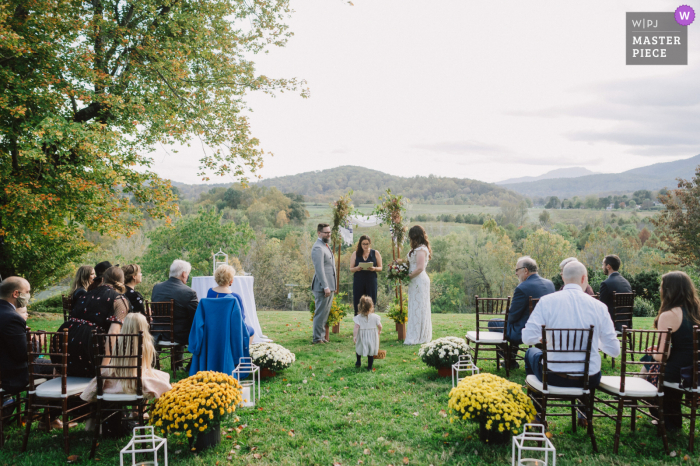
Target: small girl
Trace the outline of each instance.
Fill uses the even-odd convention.
[[[373,363],[374,357],[378,353],[379,345],[379,338],[382,328],[380,317],[375,314],[373,302],[370,297],[365,295],[361,297],[358,306],[358,314],[353,319],[355,323],[353,334],[353,340],[356,345],[356,352],[357,358],[356,367],[361,367],[361,359],[364,355],[368,357],[368,364],[367,369],[371,371]]]

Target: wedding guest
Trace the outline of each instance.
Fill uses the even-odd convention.
[[[157,398],[170,389],[170,374],[153,368],[155,357],[155,350],[152,336],[149,331],[149,324],[147,319],[142,313],[129,313],[124,319],[120,334],[137,334],[143,331],[142,358],[142,388],[144,399],[150,399]],[[135,358],[137,354],[137,340],[134,336],[131,345],[118,346],[115,355],[119,356],[134,355],[132,359],[120,358],[113,358],[110,363],[111,368],[102,372],[108,377],[135,377],[137,371]],[[136,380],[122,380],[106,379],[103,386],[103,393],[116,394],[136,394]],[[92,402],[96,400],[97,392],[97,379],[93,378],[81,395],[82,400]]]
[[[89,337],[94,329],[99,333],[119,333],[123,320],[129,312],[130,306],[129,302],[123,295],[125,290],[124,283],[124,274],[119,267],[115,266],[107,269],[102,275],[100,285],[81,297],[75,309],[71,311],[70,318],[59,327],[58,332],[68,329],[69,342],[68,347],[68,375],[78,377],[94,377],[94,365]],[[60,355],[51,358],[56,364],[61,363]]]
[[[254,336],[254,331],[253,327],[247,324],[242,298],[237,294],[232,292],[231,287],[235,278],[236,272],[234,267],[222,263],[215,272],[214,278],[218,286],[208,289],[207,298],[232,298],[237,300],[239,305],[244,323],[250,336]]]
[[[662,275],[660,291],[661,301],[659,312],[654,322],[654,329],[666,329],[671,328],[671,349],[665,367],[664,381],[671,383],[680,383],[681,368],[692,366],[693,362],[693,325],[700,325],[700,301],[693,283],[689,276],[681,271],[674,271]],[[681,429],[682,425],[681,408],[682,392],[668,388],[664,388],[664,419],[667,430],[674,431]],[[661,337],[659,344],[662,348],[665,343],[665,337]],[[652,355],[657,361],[661,361],[661,355]]]
[[[27,386],[29,380],[28,371],[27,351],[26,322],[16,310],[26,307],[30,297],[30,284],[26,279],[14,276],[7,278],[0,283],[0,373],[2,377],[2,390],[9,393],[17,393]]]
[[[382,271],[382,258],[378,250],[371,249],[371,240],[369,236],[364,235],[360,237],[356,251],[351,255],[350,262],[351,265],[350,270],[353,274],[353,296],[354,314],[358,315],[358,304],[362,296],[369,296],[376,306],[378,285],[377,280],[377,272]],[[371,267],[364,269],[360,266],[360,263],[372,263]]]
[[[311,254],[312,261],[314,268],[314,275],[311,288],[315,298],[315,311],[313,319],[313,344],[328,343],[325,337],[325,331],[329,314],[333,299],[333,294],[336,290],[336,272],[333,253],[328,245],[331,234],[331,228],[327,223],[322,223],[317,225],[317,234],[318,238],[312,247]]]
[[[152,302],[160,302],[174,300],[174,333],[173,338],[175,342],[187,345],[195,313],[197,309],[198,299],[195,291],[186,285],[191,269],[191,264],[183,260],[177,259],[171,264],[169,278],[167,281],[156,284],[153,289],[151,298]],[[154,334],[154,338],[158,339],[158,335]]]
[[[80,297],[86,294],[88,289],[93,282],[96,276],[95,269],[91,266],[83,265],[77,271],[71,286],[71,310],[75,309]]]
[[[96,276],[94,277],[92,282],[86,291],[91,291],[97,288],[101,284],[102,280],[102,276],[106,270],[112,267],[111,263],[108,261],[104,261],[97,264],[94,268]],[[116,265],[118,268],[119,264]]]
[[[632,289],[630,284],[618,271],[621,265],[621,259],[616,255],[609,255],[604,258],[602,266],[604,274],[609,277],[605,281],[600,284],[599,295],[600,301],[607,306],[610,318],[614,321],[613,292],[620,293],[631,293]],[[623,322],[617,322],[615,325],[617,331],[621,331]]]
[[[368,360],[367,370],[371,371],[373,366],[374,356],[377,355],[379,348],[379,335],[382,330],[381,320],[379,316],[374,313],[374,306],[372,298],[368,296],[362,296],[359,301],[359,314],[354,317],[353,341],[355,345],[357,359],[355,367],[361,367],[361,358],[366,356]]]
[[[574,261],[578,262],[578,259],[575,257],[570,257],[565,259],[559,264],[560,270],[560,276],[564,275],[563,274],[563,270],[567,263],[574,262]],[[590,284],[587,284],[586,289],[583,291],[587,294],[591,296],[594,296],[594,292]],[[564,284],[563,283],[559,290],[560,291],[564,288]]]
[[[146,311],[144,305],[144,298],[141,293],[135,290],[135,287],[142,282],[142,274],[140,266],[136,264],[130,264],[122,267],[125,283],[124,283],[126,291],[125,295],[132,307],[132,311],[146,315]]]
[[[548,294],[540,298],[538,303],[522,331],[522,343],[529,345],[539,344],[542,337],[542,325],[555,329],[587,329],[593,326],[592,348],[589,366],[589,389],[593,392],[600,383],[601,373],[601,359],[598,349],[613,358],[620,355],[620,343],[613,325],[606,311],[605,305],[584,293],[587,283],[587,268],[579,262],[571,262],[564,267],[563,278],[565,285],[562,291]],[[581,355],[577,353],[549,353],[548,361],[558,361],[554,368],[558,372],[582,372],[582,363],[560,364],[568,360],[581,360]],[[527,375],[534,375],[542,382],[542,350],[533,346],[525,352],[525,367]],[[567,376],[548,373],[548,384],[559,387],[583,387],[581,376]],[[585,418],[580,418],[579,425],[587,425]]]

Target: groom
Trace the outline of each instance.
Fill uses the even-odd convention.
[[[329,342],[325,338],[325,330],[333,298],[333,293],[336,289],[336,274],[333,253],[328,245],[331,234],[331,227],[327,224],[323,223],[318,225],[317,230],[318,239],[314,244],[312,248],[311,254],[315,272],[312,283],[312,288],[315,298],[315,311],[313,321],[313,344],[324,343]]]

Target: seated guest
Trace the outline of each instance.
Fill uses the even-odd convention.
[[[613,296],[613,292],[620,293],[631,293],[632,289],[630,284],[618,271],[621,265],[621,261],[617,255],[607,255],[603,261],[603,272],[608,278],[600,284],[599,295],[600,301],[607,306],[610,318],[614,320]],[[618,322],[615,326],[617,331],[621,331],[622,322]]]
[[[124,319],[121,331],[122,334],[137,334],[143,331],[142,370],[142,389],[144,398],[149,399],[157,398],[170,389],[170,374],[153,368],[155,357],[155,350],[152,336],[149,331],[149,324],[145,316],[139,313],[130,313]],[[112,368],[108,370],[103,369],[104,376],[125,377],[135,377],[137,371],[136,367],[124,368],[122,366],[136,366],[135,358],[137,354],[136,336],[132,344],[116,348],[122,353],[114,353],[119,356],[134,355],[133,359],[115,358],[109,364]],[[136,380],[118,380],[108,379],[104,381],[103,392],[113,394],[136,394]],[[97,378],[93,379],[81,395],[82,400],[90,402],[96,400],[97,392]]]
[[[87,293],[87,290],[92,283],[96,276],[95,270],[93,267],[85,265],[80,267],[77,271],[71,286],[71,310],[75,309],[75,307],[80,297]]]
[[[565,285],[562,291],[542,297],[535,308],[522,332],[523,344],[535,345],[541,342],[542,333],[541,326],[564,329],[589,329],[593,324],[592,348],[589,367],[589,387],[592,393],[601,381],[601,359],[598,349],[611,357],[617,357],[620,353],[620,344],[613,325],[608,315],[605,305],[584,293],[587,283],[587,268],[579,262],[571,262],[564,267],[563,278]],[[535,376],[542,382],[542,350],[531,346],[525,354],[526,374]],[[548,375],[548,384],[559,387],[583,387],[580,376],[569,376],[569,378],[555,374]],[[574,353],[549,353],[549,361],[581,360],[581,356]],[[570,368],[563,364],[554,364],[549,368],[559,372],[564,372],[568,369],[574,372],[582,372],[581,363],[572,363]],[[585,424],[584,418],[580,423]]]
[[[130,301],[132,308],[132,312],[137,312],[146,315],[143,295],[134,289],[136,285],[142,282],[142,275],[140,266],[135,264],[131,264],[122,267],[125,282],[124,284],[126,289],[125,296]]]
[[[0,283],[0,373],[2,377],[2,388],[5,392],[17,393],[27,386],[29,379],[28,373],[26,323],[17,311],[17,309],[25,308],[30,298],[30,285],[28,281],[19,277],[13,276],[7,278]]]
[[[661,301],[659,312],[654,322],[654,329],[672,329],[671,342],[671,349],[665,367],[664,381],[672,383],[680,383],[681,368],[692,366],[693,362],[693,325],[700,325],[700,303],[693,283],[688,275],[681,271],[673,271],[662,276],[660,289]],[[682,391],[665,388],[664,393],[664,418],[666,429],[673,431],[681,429],[682,425],[681,408]],[[664,347],[665,337],[660,339],[659,346]],[[656,360],[661,361],[661,355],[652,355]]]
[[[187,344],[195,313],[197,309],[198,299],[195,291],[186,285],[191,269],[190,263],[182,260],[174,260],[170,268],[169,280],[157,284],[153,287],[151,302],[161,302],[174,300],[174,341],[181,344]],[[164,337],[153,334],[155,338],[159,339]]]
[[[92,282],[86,291],[91,291],[100,286],[102,280],[102,276],[104,272],[108,269],[112,267],[111,263],[107,261],[103,261],[95,266],[94,270],[96,274]],[[119,267],[119,264],[115,265]]]
[[[115,265],[104,272],[99,286],[81,297],[75,309],[71,311],[70,318],[59,327],[58,332],[68,329],[69,338],[68,349],[68,375],[78,377],[93,377],[95,369],[90,344],[90,336],[94,328],[99,333],[119,333],[122,323],[130,308],[129,302],[123,295],[125,289],[123,284],[124,278],[122,270]],[[54,358],[54,363],[61,363],[60,354]]]
[[[250,337],[254,335],[254,329],[245,322],[246,318],[242,298],[237,294],[232,292],[230,288],[232,286],[235,276],[236,271],[232,266],[223,264],[218,267],[214,276],[216,282],[219,286],[209,289],[207,294],[207,298],[233,298],[237,300],[240,307],[240,311]]]
[[[560,263],[560,276],[563,276],[563,270],[566,265],[567,264],[571,262],[578,262],[578,259],[574,257],[570,257],[565,259]],[[587,284],[586,289],[583,291],[587,294],[591,296],[594,296],[594,292],[590,284]],[[563,283],[559,291],[563,289],[565,285]]]

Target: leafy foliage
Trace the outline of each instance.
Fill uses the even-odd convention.
[[[537,262],[541,277],[547,277],[555,275],[559,270],[559,264],[561,260],[567,257],[575,256],[575,249],[571,244],[561,236],[547,231],[543,229],[538,229],[523,242],[523,254],[533,257]]]

